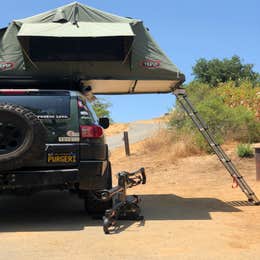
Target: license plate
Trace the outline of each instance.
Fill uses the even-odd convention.
[[[76,163],[77,161],[77,157],[75,152],[71,153],[48,153],[47,160],[48,163]]]

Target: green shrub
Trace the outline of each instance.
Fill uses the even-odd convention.
[[[195,82],[191,82],[186,88],[189,98],[202,117],[215,139],[217,143],[221,144],[226,141],[236,141],[244,143],[260,142],[260,123],[256,117],[256,110],[259,109],[259,101],[257,98],[256,93],[260,90],[259,86],[254,86],[248,82],[242,82],[240,87],[231,82],[225,85],[220,85],[219,87],[213,88],[205,84]],[[169,123],[170,127],[176,130],[179,134],[183,133],[192,135],[195,142],[199,148],[207,152],[212,150],[198,131],[189,117],[185,113],[179,105],[177,104],[176,108],[173,113]]]
[[[251,157],[255,156],[254,155],[253,149],[252,148],[250,144],[244,144],[240,143],[239,145],[238,143],[237,150],[237,155],[242,158]]]

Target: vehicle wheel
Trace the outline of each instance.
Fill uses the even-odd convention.
[[[108,201],[104,202],[96,198],[95,193],[95,191],[89,191],[88,190],[87,195],[84,200],[85,200],[85,208],[86,212],[97,217],[99,217],[103,215],[107,209],[111,208],[112,206],[112,199]],[[112,187],[112,177],[111,164],[109,161],[108,164],[104,178],[105,176],[106,180],[106,185],[105,189],[111,189]]]
[[[45,147],[45,143],[47,132],[43,124],[33,112],[21,106],[10,104],[0,104],[0,170],[10,170],[19,168],[23,166],[28,160],[32,160],[37,159],[41,157],[44,151]]]

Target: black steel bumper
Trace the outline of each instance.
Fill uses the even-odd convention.
[[[107,165],[107,161],[82,161],[77,167],[66,169],[47,169],[39,170],[29,169],[25,169],[14,171],[7,172],[0,174],[0,190],[12,189],[21,188],[34,188],[41,187],[41,189],[52,187],[57,187],[61,186],[66,187],[72,187],[76,184],[78,184],[79,188],[83,190],[102,189],[104,188],[104,173]]]
[[[79,181],[79,169],[56,169],[54,170],[39,170],[13,171],[9,173],[0,174],[0,187],[3,188],[13,187],[14,188],[27,188],[31,187],[44,186],[63,185],[75,183]]]

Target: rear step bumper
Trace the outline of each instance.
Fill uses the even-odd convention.
[[[65,185],[70,185],[79,182],[79,169],[56,169],[54,170],[41,170],[27,171],[29,170],[23,171],[13,171],[7,174],[0,174],[0,187],[3,188],[16,187],[14,188],[24,187],[22,188],[29,187],[42,186]]]
[[[0,191],[7,190],[13,190],[19,188],[27,189],[34,188],[48,189],[49,187],[64,188],[71,188],[75,187],[75,184],[78,184],[81,190],[93,190],[104,189],[106,186],[106,177],[105,175],[108,163],[108,161],[81,161],[78,168],[56,169],[41,169],[37,170],[27,169],[15,170],[8,172],[0,173]]]

